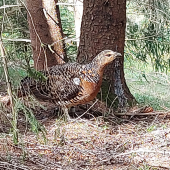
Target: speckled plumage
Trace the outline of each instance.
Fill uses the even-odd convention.
[[[20,96],[23,96],[29,93],[30,94],[34,95],[37,99],[41,101],[50,102],[62,107],[70,107],[75,105],[82,104],[94,99],[98,92],[101,86],[104,67],[115,59],[116,57],[121,55],[120,53],[114,52],[110,50],[105,50],[100,53],[95,57],[91,63],[83,65],[76,63],[67,63],[62,65],[58,65],[48,68],[48,71],[41,71],[47,77],[47,81],[37,81],[32,78],[28,77],[25,78],[21,81]]]

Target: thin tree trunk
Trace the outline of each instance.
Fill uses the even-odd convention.
[[[63,40],[63,35],[60,18],[59,8],[60,7],[56,6],[57,0],[27,0],[28,20],[30,33],[31,43],[33,51],[34,67],[38,70],[43,70],[51,66],[64,63],[65,60],[66,62],[66,57],[65,46]]]
[[[106,98],[107,92],[108,94],[108,89],[112,89],[109,93],[112,102],[114,98],[112,94],[116,94],[118,98],[119,107],[124,107],[127,103],[127,102],[131,103],[134,101],[134,97],[130,92],[126,84],[124,76],[124,64],[123,66],[124,58],[124,45],[125,39],[126,17],[126,0],[84,0],[83,4],[84,6],[81,29],[80,41],[77,60],[81,63],[91,61],[97,54],[103,50],[109,49],[111,50],[120,52],[123,56],[121,58],[117,59],[111,64],[106,68],[105,75],[107,79],[103,86],[105,88],[104,93]]]

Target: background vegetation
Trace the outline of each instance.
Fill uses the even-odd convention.
[[[13,169],[47,169],[51,167],[63,169],[69,169],[71,164],[73,169],[79,169],[95,167],[98,169],[126,169],[126,164],[130,163],[130,169],[137,169],[141,170],[170,168],[169,163],[169,157],[170,153],[168,141],[170,140],[170,135],[169,120],[164,119],[165,115],[163,117],[141,117],[125,119],[119,119],[115,121],[113,115],[106,120],[100,117],[89,121],[83,120],[78,121],[68,124],[60,120],[50,120],[43,126],[35,119],[34,114],[41,116],[41,112],[45,112],[46,108],[36,102],[34,98],[31,102],[26,103],[29,109],[19,100],[15,100],[15,106],[16,112],[20,114],[18,121],[19,137],[19,143],[17,146],[13,145],[10,131],[8,126],[11,116],[6,108],[0,109],[0,169],[6,167]],[[124,65],[126,81],[132,93],[141,106],[148,105],[157,110],[162,109],[166,110],[168,115],[170,107],[170,57],[169,52],[170,48],[169,1],[152,0],[142,0],[138,2],[133,0],[127,1],[127,24],[126,31],[125,60]],[[30,44],[28,26],[24,1],[16,0],[0,0],[0,30],[2,39],[5,46],[9,71],[9,75],[12,85],[14,91],[19,84],[20,80],[27,75],[27,71],[29,67],[33,67],[32,53]],[[76,57],[77,49],[75,40],[74,17],[73,7],[60,5],[60,10],[63,29],[65,35],[67,52],[70,61],[74,61]],[[0,56],[0,98],[6,90],[2,59]],[[36,135],[29,132],[26,134],[27,128],[32,130]],[[112,122],[107,123],[110,119]],[[47,120],[43,119],[44,123]],[[43,132],[40,135],[39,131]]]
[[[152,1],[143,1],[138,2],[134,1],[128,1],[127,6],[127,21],[126,36],[125,59],[125,73],[128,84],[132,93],[135,97],[139,103],[144,104],[150,105],[156,109],[162,109],[170,106],[169,95],[169,81],[170,57],[169,53],[170,47],[170,37],[169,6],[169,1],[158,1],[160,0]]]
[[[165,0],[160,2],[159,0],[153,1],[149,1],[145,0],[138,2],[131,0],[127,2],[127,20],[126,35],[125,58],[125,74],[128,85],[132,93],[140,104],[148,104],[157,109],[162,109],[170,105],[168,92],[169,90],[169,79],[170,57],[169,53],[170,47],[169,39],[170,29],[169,18],[170,14],[169,7],[169,1]],[[1,9],[0,10],[0,21],[1,27],[0,29],[8,60],[9,72],[12,84],[15,88],[23,77],[27,74],[28,67],[33,66],[32,54],[30,44],[28,26],[25,5],[22,1],[13,0],[7,1],[0,0]],[[65,35],[67,52],[70,61],[75,61],[77,50],[76,42],[74,40],[75,36],[74,23],[74,11],[72,6],[67,6],[61,5],[60,8],[63,30]],[[4,76],[1,58],[0,59],[0,82],[2,85],[4,81]],[[0,90],[3,91],[3,87],[1,85]]]

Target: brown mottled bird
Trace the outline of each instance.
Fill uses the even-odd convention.
[[[41,72],[48,78],[44,81],[39,80],[35,80],[29,77],[24,78],[21,82],[21,87],[19,91],[19,97],[24,96],[30,94],[34,95],[39,101],[50,102],[55,104],[61,107],[68,116],[68,108],[75,105],[84,104],[94,99],[100,89],[102,81],[103,73],[105,66],[112,62],[117,56],[121,56],[121,54],[110,50],[105,50],[100,53],[93,59],[91,63],[82,65],[78,63],[67,63],[60,65],[58,65],[51,67],[46,71]]]

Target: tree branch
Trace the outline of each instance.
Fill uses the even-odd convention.
[[[4,5],[0,7],[0,9],[12,8],[13,7],[19,7],[23,5]]]

